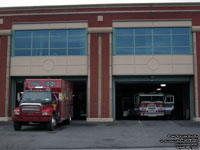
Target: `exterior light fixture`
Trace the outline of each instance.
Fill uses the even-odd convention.
[[[155,90],[160,91],[161,91],[161,88],[158,88]]]
[[[166,87],[166,84],[160,84],[161,87]]]

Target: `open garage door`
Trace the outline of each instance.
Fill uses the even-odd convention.
[[[87,114],[87,102],[86,104],[87,96],[87,78],[83,77],[71,77],[67,78],[53,77],[48,77],[48,79],[50,78],[54,78],[67,80],[73,83],[74,88],[74,92],[73,94],[74,98],[73,109],[73,115],[74,115],[73,119],[78,120],[86,120]],[[12,110],[14,110],[14,108],[19,106],[19,102],[18,99],[20,98],[21,94],[24,90],[24,82],[26,78],[38,78],[36,77],[25,77],[21,78],[13,78],[12,81]],[[40,78],[44,78],[46,77],[42,77]]]
[[[142,81],[132,80],[127,81],[124,77],[123,80],[115,80],[115,118],[118,120],[129,119],[127,120],[142,119],[168,119],[183,120],[187,120],[192,119],[191,117],[192,115],[193,109],[191,105],[192,97],[191,81],[174,81],[166,80],[162,79],[163,81],[155,79],[151,80]],[[148,104],[148,101],[153,101],[153,99],[157,97],[154,96],[160,94],[163,99],[163,109],[166,109],[166,110],[163,110],[163,114],[159,115],[155,115],[150,116],[151,114],[148,116],[142,116],[138,113],[147,106],[142,107],[140,102],[140,107],[137,101],[135,100],[139,99],[142,101],[141,95],[143,95],[143,99],[150,97],[148,98],[152,100],[143,100],[144,102]],[[166,100],[171,100],[166,98],[172,95],[174,102],[173,100],[173,105],[169,106],[174,109],[172,110],[171,108],[171,115],[167,114],[168,104],[170,104],[164,101]],[[161,105],[161,99],[160,99],[156,102],[149,102],[149,105],[151,105],[155,104],[156,109],[155,112],[160,111],[157,109],[161,109],[161,106],[156,106],[157,105]],[[144,111],[150,111],[150,107],[149,109]],[[140,94],[140,98],[139,97]]]
[[[86,97],[87,99],[86,90],[87,92],[86,87],[86,81],[72,81],[74,86],[74,97],[73,110],[74,118],[72,119],[81,120],[86,120],[87,113],[86,112]]]

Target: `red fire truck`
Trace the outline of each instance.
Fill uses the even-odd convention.
[[[171,115],[173,110],[174,110],[174,96],[169,94],[157,93],[138,93],[140,94],[136,94],[134,98],[134,114],[138,116],[156,117],[159,116],[169,116]]]
[[[36,123],[41,124],[46,124],[48,130],[53,130],[57,123],[64,121],[70,123],[73,116],[73,87],[72,83],[61,79],[26,79],[25,82],[25,89],[23,94],[21,98],[19,107],[15,108],[13,113],[14,129],[16,130],[20,130],[23,124],[24,125],[28,125]]]

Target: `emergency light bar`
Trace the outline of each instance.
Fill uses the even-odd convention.
[[[42,86],[37,86],[34,88],[40,88],[40,89],[44,87]]]
[[[46,91],[51,92],[51,89],[49,88],[30,88],[30,91]]]

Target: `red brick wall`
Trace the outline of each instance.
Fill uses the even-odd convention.
[[[107,118],[111,117],[109,115],[109,35],[108,33],[106,34],[102,34],[102,118]]]
[[[91,34],[91,38],[90,43],[91,41],[90,54],[90,118],[97,118],[98,116],[98,34]]]
[[[0,117],[4,117],[5,115],[5,97],[6,81],[6,73],[7,57],[7,46],[8,41],[7,36],[0,36]]]

